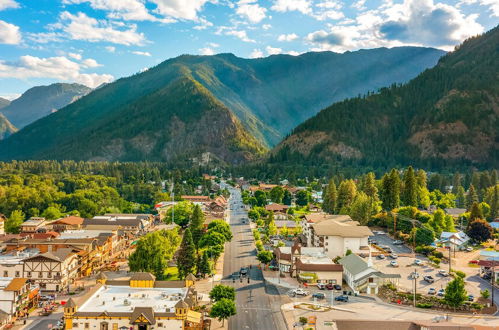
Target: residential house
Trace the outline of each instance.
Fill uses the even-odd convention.
[[[271,203],[273,204],[266,205],[265,208],[267,211],[278,212],[286,213],[289,208],[289,206],[281,204],[275,203]]]
[[[31,249],[24,249],[21,251],[14,251],[6,253],[0,255],[0,276],[7,278],[20,278],[24,276],[24,259],[37,255],[41,252],[37,248]]]
[[[45,224],[45,218],[37,217],[33,217],[22,223],[21,228],[21,233],[35,233],[42,229]]]
[[[64,307],[65,329],[98,329],[102,330],[121,329],[137,329],[142,330],[153,329],[203,329],[203,314],[192,310],[198,305],[198,295],[194,285],[195,279],[191,274],[183,281],[159,281],[150,273],[134,273],[128,280],[109,280],[104,277],[99,278],[97,284],[89,293],[82,297],[69,300]]]
[[[48,225],[46,226],[49,226],[51,230],[58,232],[62,232],[70,230],[78,230],[82,228],[83,223],[84,219],[80,217],[74,216],[66,216],[68,217],[61,218],[52,222]]]
[[[286,227],[289,229],[293,229],[299,226],[297,224],[295,221],[289,220],[275,220],[274,222],[275,224],[278,229],[283,229],[281,228]]]
[[[186,201],[188,201],[194,203],[209,203],[211,200],[212,199],[208,196],[190,195],[182,195],[181,198]]]
[[[10,278],[0,277],[0,310],[8,314],[10,319],[20,317],[26,315],[31,308],[37,306],[39,294],[39,288],[37,285],[30,283],[27,278]]]
[[[343,265],[343,279],[353,291],[357,293],[364,292],[368,294],[377,294],[379,287],[388,282],[398,285],[399,280],[402,276],[399,274],[386,274],[374,268],[370,255],[368,262],[367,262],[356,254],[352,253],[339,260],[339,264]]]
[[[464,249],[466,244],[470,241],[470,239],[468,235],[462,231],[458,231],[460,232],[442,232],[439,241],[440,242],[444,245],[448,247],[450,246],[454,250],[458,249],[456,250]]]
[[[286,213],[282,212],[274,212],[274,220],[288,220],[292,217]]]
[[[64,290],[69,290],[69,286],[76,279],[78,272],[78,258],[76,253],[72,249],[64,248],[56,251],[43,253],[24,259],[24,277],[28,278],[39,285],[42,291],[51,291],[60,292]]]

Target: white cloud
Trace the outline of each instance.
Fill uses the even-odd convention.
[[[76,82],[94,88],[102,84],[114,80],[113,76],[108,74],[84,73],[80,72],[83,66],[63,56],[45,58],[41,58],[28,55],[20,57],[17,62],[12,62],[0,61],[0,78],[16,78],[20,79],[37,78],[49,78],[64,81]]]
[[[208,46],[214,48],[218,48],[220,45],[219,44],[212,42],[207,43]]]
[[[16,99],[22,95],[23,94],[17,93],[8,93],[10,94],[6,94],[0,95],[0,97],[8,100],[12,101]]]
[[[434,4],[432,0],[405,0],[400,4],[392,4],[380,7],[381,9],[366,11],[357,15],[354,22],[349,21],[334,25],[328,25],[328,28],[310,33],[306,38],[309,43],[317,47],[311,50],[330,50],[340,52],[364,48],[387,47],[392,47],[408,45],[437,47],[447,50],[452,50],[454,46],[470,36],[483,32],[483,27],[476,22],[477,16],[473,14],[466,16],[460,12],[458,8],[440,3]]]
[[[82,66],[88,68],[92,68],[101,66],[103,66],[96,61],[96,60],[89,58],[90,59],[86,59],[81,62]]]
[[[113,19],[117,19],[141,21],[160,21],[162,20],[150,14],[143,1],[137,0],[63,0],[63,4],[79,4],[88,2],[93,9],[104,10],[109,12],[108,17]]]
[[[245,30],[230,30],[225,32],[226,35],[234,36],[245,42],[253,42],[251,43],[257,42],[254,40],[249,38]]]
[[[67,33],[73,40],[83,40],[91,42],[98,42],[105,41],[117,44],[130,45],[141,45],[145,43],[145,38],[143,34],[136,31],[137,27],[135,24],[114,23],[103,20],[98,21],[95,19],[88,16],[85,13],[79,12],[76,16],[66,11],[61,13],[60,18],[65,23],[53,25],[56,27],[61,27],[63,31]],[[121,30],[114,27],[122,28]]]
[[[208,47],[204,47],[204,48],[199,49],[200,54],[203,55],[214,55],[215,53],[215,52],[212,48]]]
[[[209,27],[213,26],[213,23],[201,17],[197,20],[200,24],[197,25],[193,27],[194,29],[199,30],[204,30]]]
[[[136,55],[149,57],[152,55],[148,52],[138,51],[132,51],[132,53]]]
[[[312,4],[311,0],[277,0],[273,6],[270,8],[273,10],[280,12],[294,11],[298,11],[304,14],[309,14],[313,11],[312,10],[311,6]]]
[[[0,10],[2,10],[10,8],[19,8],[19,4],[16,1],[12,0],[0,0]]]
[[[260,58],[264,57],[264,53],[259,49],[255,49],[250,53],[249,57],[252,58]]]
[[[298,35],[294,33],[290,33],[292,34],[282,34],[278,36],[278,41],[283,42],[288,42],[293,41],[297,39],[298,39]]]
[[[82,59],[82,55],[77,53],[68,53],[67,55],[72,58],[77,60],[81,60]]]
[[[206,3],[210,0],[151,0],[149,1],[157,5],[155,12],[165,16],[177,19],[191,20],[198,21],[198,14],[202,9],[205,3]]]
[[[0,20],[0,44],[17,44],[21,43],[22,37],[18,26],[8,23],[4,21]]]
[[[239,2],[239,7],[235,10],[238,15],[247,19],[252,23],[258,23],[262,21],[262,20],[266,18],[266,13],[267,9],[258,5],[257,3],[247,3],[249,2],[244,0]]]
[[[280,54],[282,53],[282,49],[280,48],[276,48],[269,46],[267,46],[266,49],[267,54],[270,55],[275,55]]]
[[[27,38],[36,43],[47,44],[45,43],[54,42],[60,42],[63,40],[63,36],[61,33],[49,32],[42,32],[38,33],[27,33]]]
[[[114,53],[116,50],[117,49],[113,46],[106,46],[105,48],[107,52],[112,53]]]
[[[271,26],[273,25],[268,24],[264,24],[263,26],[262,24],[262,29],[264,30],[268,30],[273,27]]]
[[[465,4],[469,5],[474,4],[478,4],[483,6],[487,6],[491,12],[491,16],[498,17],[499,17],[499,0],[462,0],[456,5],[459,6]]]

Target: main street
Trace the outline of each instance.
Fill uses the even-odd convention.
[[[240,191],[236,189],[231,188],[230,211],[230,223],[233,235],[232,241],[226,245],[224,260],[223,283],[235,287],[236,291],[236,295],[237,315],[230,318],[229,323],[229,329],[267,329],[277,330],[286,329],[285,322],[281,312],[281,297],[275,287],[271,285],[265,285],[262,273],[258,268],[258,262],[256,258],[256,249],[254,248],[252,232],[247,217],[247,213],[243,208]],[[250,267],[250,283],[245,277],[242,281],[238,280],[234,283],[231,278],[231,274],[239,271],[241,267]],[[246,219],[245,223],[241,222]]]

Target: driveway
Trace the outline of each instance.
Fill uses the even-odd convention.
[[[385,245],[391,247],[392,251],[398,254],[401,254],[412,253],[411,249],[405,245],[394,245],[393,243],[394,239],[393,239],[389,236],[386,234],[379,234],[375,233],[375,235],[370,237],[377,241],[377,246],[381,246]]]

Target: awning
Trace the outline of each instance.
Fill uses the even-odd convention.
[[[187,313],[187,319],[185,319],[189,322],[196,323],[201,323],[201,319],[202,315],[201,313],[190,310]]]

